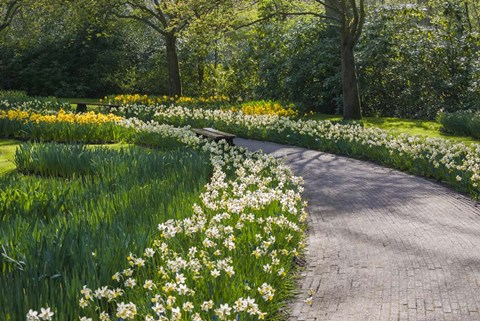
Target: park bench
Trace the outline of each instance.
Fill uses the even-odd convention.
[[[87,105],[91,105],[100,106],[110,108],[116,107],[114,108],[121,107],[120,105],[110,104],[111,103],[92,102],[72,102],[72,104],[76,104],[77,106],[75,111],[79,113],[88,111],[87,110]]]
[[[234,145],[233,140],[233,139],[237,137],[235,135],[219,131],[212,128],[205,128],[201,129],[193,128],[194,129],[190,129],[199,136],[209,139],[210,139],[217,142],[224,139],[228,144],[232,146]]]

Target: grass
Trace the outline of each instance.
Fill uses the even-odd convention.
[[[2,175],[12,171],[16,168],[14,161],[15,156],[15,152],[18,146],[20,146],[22,142],[17,140],[11,139],[0,139],[0,175]],[[103,146],[103,147],[115,150],[119,150],[123,148],[128,148],[134,145],[123,143],[114,143],[116,144],[100,145],[96,144],[88,145],[90,148],[99,147]]]
[[[432,137],[432,138],[437,137],[467,144],[480,143],[480,140],[465,136],[461,136],[445,134],[440,131],[441,126],[442,125],[435,121],[425,120],[418,120],[382,117],[364,117],[361,122],[367,127],[377,127],[385,130],[395,135],[401,134],[403,133],[411,135],[416,135]],[[343,118],[338,115],[316,114],[307,116],[303,119],[322,120],[340,120]]]
[[[0,176],[15,169],[14,159],[15,153],[16,148],[22,143],[16,140],[10,139],[0,139]]]
[[[135,302],[142,317],[151,312],[153,299],[164,302],[174,298],[179,309],[183,307],[182,320],[192,319],[186,304],[192,302],[204,320],[219,320],[216,308],[241,303],[249,297],[249,303],[236,315],[235,320],[257,320],[253,313],[277,321],[286,300],[292,294],[294,259],[302,248],[302,230],[299,219],[301,203],[294,182],[290,181],[288,171],[274,168],[275,164],[259,155],[245,155],[239,151],[226,149],[221,158],[226,172],[216,169],[213,176],[220,183],[204,184],[212,176],[209,153],[202,149],[151,150],[134,146],[117,152],[118,144],[109,149],[92,146],[44,143],[23,143],[14,155],[18,170],[0,177],[0,224],[0,247],[0,313],[5,321],[23,320],[28,310],[49,306],[55,311],[55,320],[78,320],[79,315],[93,316],[106,311],[116,316],[115,320],[127,319],[117,313],[124,302]],[[86,284],[94,289],[104,285],[127,294],[113,302],[97,299],[87,311],[79,308],[79,290]],[[200,304],[212,299],[212,312],[200,311]],[[156,250],[149,258],[141,252],[151,243]],[[230,214],[224,198],[227,194],[235,206]],[[196,207],[194,216],[190,217],[192,204],[200,200],[206,204]],[[178,283],[175,290],[169,290],[173,280]],[[167,316],[173,315],[173,307],[167,307]],[[120,283],[114,282],[111,277],[115,271],[118,279]],[[258,190],[266,193],[268,203],[264,194],[247,193]],[[138,286],[130,288],[131,280],[136,280]],[[252,162],[244,161],[242,157],[252,157]],[[162,222],[159,234],[157,222]],[[149,289],[146,284],[155,285]]]
[[[80,313],[78,302],[79,291],[86,281],[95,286],[111,283],[111,275],[124,265],[129,252],[137,253],[145,248],[156,234],[156,224],[169,218],[182,218],[189,210],[211,174],[206,156],[188,149],[169,151],[159,151],[136,147],[129,147],[118,150],[121,146],[117,144],[108,149],[92,146],[82,149],[77,145],[53,144],[22,144],[15,157],[11,155],[20,142],[8,140],[0,140],[0,150],[9,147],[9,154],[4,153],[6,159],[15,160],[19,169],[0,176],[0,309],[0,313],[5,321],[22,320],[29,309],[49,305],[62,308],[55,314],[57,320],[75,320]]]

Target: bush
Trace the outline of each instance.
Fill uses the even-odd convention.
[[[371,13],[372,19],[366,22],[360,43],[356,49],[357,64],[364,115],[410,118],[434,119],[440,109],[451,112],[463,109],[474,108],[480,101],[480,68],[478,51],[479,35],[470,29],[467,22],[469,18],[464,16],[463,3],[456,1],[447,1],[437,4],[437,14],[433,20],[421,7],[413,5],[384,6]],[[423,22],[429,18],[429,23]]]
[[[438,120],[442,126],[441,130],[446,133],[450,134],[470,136],[476,138],[480,138],[480,112],[467,110],[468,111],[459,111],[452,113],[443,113],[438,116]]]

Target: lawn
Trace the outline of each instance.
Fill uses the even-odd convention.
[[[467,144],[480,143],[480,141],[467,136],[460,136],[445,134],[440,131],[441,126],[438,122],[429,120],[424,120],[406,119],[386,117],[363,117],[361,121],[366,127],[377,127],[386,130],[394,135],[403,133],[411,135],[418,135],[432,137],[437,137]],[[336,115],[318,114],[314,114],[305,117],[302,119],[323,120],[341,120],[342,116]]]
[[[20,145],[20,141],[15,140],[11,139],[0,139],[0,176],[7,172],[15,169],[14,158],[16,148]]]

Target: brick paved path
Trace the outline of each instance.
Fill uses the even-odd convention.
[[[309,203],[310,222],[309,239],[306,257],[306,268],[300,281],[302,292],[292,304],[291,320],[387,321],[424,320],[480,321],[480,210],[475,203],[468,198],[433,182],[369,163],[295,147],[238,139],[235,144],[255,150],[259,149],[284,157],[297,175],[303,176],[305,180],[305,196]],[[310,307],[303,302],[310,288],[314,291],[313,305]]]

